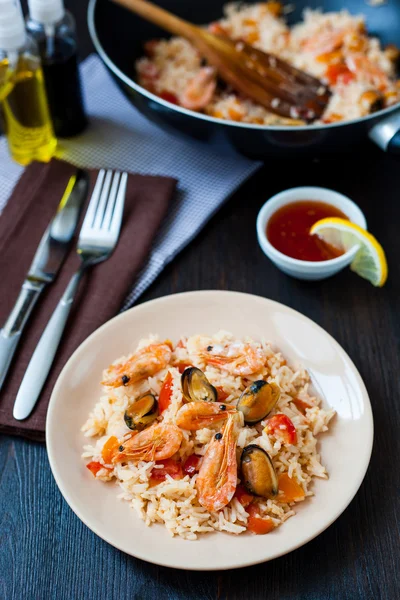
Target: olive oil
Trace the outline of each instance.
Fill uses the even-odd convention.
[[[54,154],[57,142],[54,136],[47,102],[42,70],[38,61],[30,57],[19,57],[17,64],[13,67],[6,58],[0,62],[0,99],[2,123],[8,142],[10,152],[14,160],[23,165],[27,165],[33,160],[48,162]]]
[[[45,88],[38,50],[35,43],[27,37],[20,5],[14,0],[1,0],[0,23],[0,112],[2,123],[12,157],[21,164],[26,165],[34,160],[49,161],[55,152],[57,143],[54,135],[47,101]]]

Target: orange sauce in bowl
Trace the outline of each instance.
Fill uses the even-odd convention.
[[[349,218],[335,206],[319,201],[304,200],[287,204],[278,209],[269,219],[266,230],[267,237],[272,246],[283,254],[296,259],[313,262],[324,261],[341,256],[344,252],[328,244],[315,235],[310,235],[310,230],[313,224],[322,219],[329,217]]]

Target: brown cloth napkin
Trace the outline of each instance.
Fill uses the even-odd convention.
[[[124,216],[119,242],[113,254],[109,259],[89,270],[82,281],[54,363],[40,398],[31,415],[24,421],[16,421],[12,415],[13,405],[22,379],[36,345],[69,280],[80,263],[75,251],[79,225],[69,253],[55,282],[49,284],[39,300],[24,331],[12,364],[0,394],[0,432],[20,435],[37,440],[44,440],[45,422],[49,399],[58,375],[73,352],[86,337],[107,320],[117,314],[151,246],[154,237],[167,210],[176,186],[177,181],[171,178],[129,174]],[[74,166],[58,160],[54,160],[47,164],[33,163],[27,167],[16,186],[0,218],[0,326],[6,319],[11,310],[18,295],[42,235],[54,215],[69,178],[76,171]],[[90,188],[88,202],[97,176],[97,171],[90,170]]]

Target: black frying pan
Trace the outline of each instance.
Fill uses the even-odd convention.
[[[294,156],[307,153],[312,155],[340,151],[348,151],[363,142],[368,136],[383,149],[395,153],[400,153],[400,105],[382,110],[364,118],[337,124],[298,127],[249,125],[216,119],[175,106],[150,93],[135,82],[134,63],[143,53],[143,43],[151,38],[169,37],[166,33],[108,0],[90,0],[88,15],[90,35],[100,56],[125,94],[135,107],[150,119],[164,128],[177,131],[223,148],[232,148],[255,158],[265,158],[269,156]],[[288,16],[288,22],[292,24],[300,20],[304,7],[321,8],[325,11],[337,11],[344,8],[355,14],[362,13],[366,16],[369,32],[379,37],[383,44],[393,43],[400,47],[400,0],[389,0],[381,6],[371,7],[363,0],[294,0],[296,10]],[[156,0],[159,5],[184,18],[197,24],[206,24],[221,17],[223,4],[228,0]]]

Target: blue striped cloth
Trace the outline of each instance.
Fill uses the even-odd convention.
[[[149,174],[172,176],[179,179],[178,196],[155,240],[147,262],[138,276],[122,308],[127,309],[156,278],[162,270],[199,232],[235,189],[258,169],[259,163],[240,157],[221,157],[199,142],[179,138],[163,131],[151,123],[133,108],[116,86],[97,55],[92,55],[82,64],[82,75],[86,105],[91,125],[80,137],[61,141],[58,156],[80,167],[104,167]],[[0,140],[0,211],[5,204],[14,186],[23,169],[9,158],[5,138]]]

